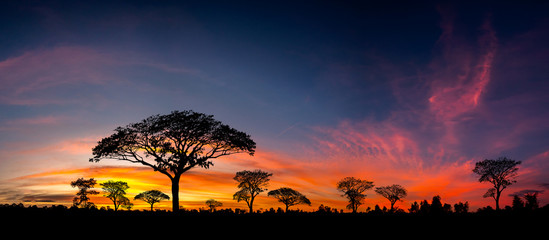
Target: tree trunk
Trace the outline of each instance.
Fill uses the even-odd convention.
[[[171,179],[172,183],[172,212],[178,212],[179,210],[179,183],[180,175],[176,175]]]
[[[253,205],[254,197],[252,196],[249,203],[249,213],[252,214],[253,212]]]
[[[501,192],[500,191],[496,191],[496,199],[495,197],[496,205],[496,210],[499,210],[500,209],[499,205],[499,201]]]

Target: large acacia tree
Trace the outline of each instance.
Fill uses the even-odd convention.
[[[132,123],[124,127],[115,128],[113,135],[101,139],[93,149],[93,157],[89,162],[97,162],[103,159],[112,159],[145,165],[169,177],[172,184],[172,201],[173,211],[179,211],[179,181],[182,174],[191,169],[198,166],[206,169],[213,165],[212,159],[227,155],[238,153],[247,153],[253,156],[257,144],[251,139],[249,135],[223,124],[219,121],[215,120],[212,115],[208,115],[192,111],[174,111],[166,115],[154,115],[136,123]]]

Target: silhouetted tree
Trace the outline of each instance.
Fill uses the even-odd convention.
[[[182,174],[197,166],[208,168],[213,164],[211,160],[222,156],[238,153],[254,154],[256,146],[255,142],[245,133],[232,128],[214,119],[212,115],[208,115],[191,111],[174,111],[166,115],[154,115],[139,122],[130,124],[125,127],[119,127],[115,129],[115,133],[108,137],[102,139],[93,149],[94,157],[89,160],[96,163],[102,159],[113,159],[142,164],[169,177],[172,184],[172,211],[179,211],[179,181]]]
[[[390,201],[391,206],[390,209],[391,213],[394,209],[394,205],[397,201],[401,200],[407,196],[407,191],[402,186],[395,184],[394,185],[382,187],[376,187],[375,192],[381,195]]]
[[[427,200],[424,200],[420,202],[420,206],[419,211],[421,214],[429,214],[431,209],[431,205],[429,204]]]
[[[512,209],[515,211],[520,212],[520,211],[524,210],[524,202],[518,195],[514,195],[513,198],[512,205]]]
[[[332,209],[331,207],[323,205],[324,204],[320,204],[320,205],[317,211],[315,212],[319,213],[323,213],[321,214],[328,213],[337,213],[337,209]]]
[[[268,186],[269,179],[273,174],[261,170],[257,170],[251,171],[245,170],[236,173],[235,177],[233,179],[239,183],[238,188],[241,189],[233,195],[233,199],[239,202],[243,200],[247,203],[251,214],[253,212],[253,205],[255,197],[262,192],[267,191],[266,187]]]
[[[210,199],[205,202],[208,207],[210,208],[210,212],[216,211],[214,210],[218,207],[221,207],[223,204],[221,202],[217,201],[214,199]]]
[[[311,204],[310,200],[304,195],[297,191],[290,188],[284,187],[268,192],[268,196],[276,197],[274,198],[278,199],[278,201],[283,203],[286,207],[285,212],[288,212],[288,208],[295,205],[300,204],[306,204],[310,206]]]
[[[337,189],[345,194],[341,195],[345,197],[349,200],[349,205],[347,205],[347,209],[351,209],[353,213],[356,213],[359,206],[363,204],[366,195],[362,193],[369,189],[370,189],[374,186],[373,182],[359,179],[352,177],[346,177],[337,183]]]
[[[473,171],[480,176],[479,182],[488,182],[492,183],[493,187],[486,192],[483,197],[491,197],[495,199],[496,205],[496,210],[500,210],[499,203],[500,197],[502,191],[510,185],[516,182],[514,179],[516,177],[518,169],[517,165],[521,164],[521,161],[516,161],[505,157],[501,157],[495,160],[489,159],[482,160],[484,161],[477,162]]]
[[[535,210],[539,208],[539,202],[537,197],[539,193],[540,192],[529,192],[531,193],[526,193],[524,197],[525,201],[525,202],[524,206],[526,210]]]
[[[465,203],[459,202],[455,204],[454,205],[454,209],[455,213],[462,214],[468,213],[469,207],[469,203],[466,201]]]
[[[420,209],[420,207],[418,203],[416,202],[418,201],[414,201],[411,205],[410,209],[409,207],[409,212],[412,213],[419,213]]]
[[[122,181],[114,181],[110,180],[108,181],[100,184],[105,194],[104,196],[108,198],[113,202],[114,206],[114,210],[117,211],[120,206],[124,207],[125,208],[131,208],[133,205],[125,195],[126,191],[129,187],[127,183]]]
[[[75,207],[90,208],[94,206],[93,202],[89,202],[90,197],[89,199],[88,195],[95,195],[99,194],[99,192],[94,190],[88,190],[96,185],[96,180],[93,178],[86,180],[84,178],[80,178],[75,181],[72,181],[71,184],[72,188],[76,187],[80,188],[76,195],[78,196],[73,199],[73,204]]]
[[[159,202],[162,200],[169,200],[170,198],[169,196],[162,192],[158,190],[151,190],[140,193],[134,197],[134,200],[142,200],[148,203],[151,207],[151,211],[153,211],[153,206],[154,204]]]
[[[441,201],[441,197],[437,195],[433,197],[430,207],[430,213],[433,214],[440,214],[444,212],[443,205]]]

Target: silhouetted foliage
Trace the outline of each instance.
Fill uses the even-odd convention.
[[[460,214],[465,214],[469,212],[469,203],[466,201],[465,203],[459,202],[455,204],[454,205],[454,209],[455,213]]]
[[[72,181],[71,184],[72,188],[76,187],[80,188],[76,195],[78,196],[73,199],[73,205],[76,207],[86,208],[90,208],[94,206],[93,202],[89,202],[90,198],[89,199],[88,195],[95,195],[99,194],[99,192],[94,190],[88,190],[96,185],[96,180],[93,178],[86,180],[84,178],[80,178],[75,181]]]
[[[214,199],[210,199],[206,201],[205,204],[209,207],[211,212],[216,211],[214,210],[218,207],[221,207],[223,204],[221,202],[217,201]]]
[[[409,212],[413,214],[428,215],[437,215],[448,214],[452,213],[452,205],[447,203],[443,203],[441,198],[438,194],[432,198],[431,204],[426,200],[421,201],[420,203],[416,202],[412,203]],[[460,203],[454,204],[454,208],[461,214],[469,212],[468,211],[469,206],[468,202],[463,203],[459,202]]]
[[[524,206],[526,210],[532,211],[538,209],[539,207],[539,202],[537,198],[539,192],[533,192],[531,193],[526,193],[524,197],[525,201],[525,202]]]
[[[245,170],[236,173],[235,177],[233,179],[239,183],[238,186],[239,190],[233,195],[233,199],[239,202],[243,200],[246,202],[249,208],[249,213],[253,213],[253,204],[256,196],[262,192],[266,191],[268,186],[269,178],[274,174],[260,170],[248,171],[250,170]]]
[[[515,211],[523,211],[524,209],[524,202],[518,195],[514,195],[513,198],[512,205],[512,209]]]
[[[295,205],[300,204],[306,204],[310,206],[311,204],[310,200],[304,195],[297,191],[290,188],[284,187],[268,192],[268,196],[271,196],[277,198],[279,202],[282,202],[286,207],[285,211],[288,212],[288,208]]]
[[[419,213],[420,211],[420,205],[416,202],[418,201],[414,201],[411,205],[411,206],[408,211],[410,212],[408,213]]]
[[[347,209],[351,209],[353,213],[356,213],[359,206],[362,205],[366,196],[367,195],[363,194],[366,190],[370,189],[374,186],[373,182],[359,179],[352,177],[346,177],[337,183],[337,189],[345,194],[341,195],[345,197],[349,200],[349,205],[347,205]]]
[[[114,210],[117,211],[119,207],[127,208],[130,209],[133,205],[130,201],[125,195],[126,191],[129,187],[127,183],[122,181],[114,181],[110,180],[108,181],[100,184],[105,194],[104,196],[108,198],[113,202],[114,206]]]
[[[513,179],[516,177],[518,169],[517,165],[521,164],[521,161],[516,161],[505,157],[501,157],[495,160],[489,159],[482,160],[484,161],[477,162],[473,171],[480,176],[479,182],[488,182],[492,183],[493,187],[486,192],[483,197],[491,197],[495,199],[496,205],[496,210],[500,210],[499,202],[502,191],[510,185],[517,181]]]
[[[433,214],[442,214],[444,211],[441,199],[441,197],[437,195],[435,196],[434,196],[430,205],[430,213]]]
[[[148,203],[151,207],[151,211],[153,211],[153,205],[158,202],[162,200],[169,200],[170,198],[169,196],[158,190],[151,190],[140,193],[134,197],[134,200],[142,200]]]
[[[333,214],[338,213],[337,209],[329,207],[330,206],[326,206],[322,204],[320,204],[317,211],[314,213],[325,214]]]
[[[102,159],[112,159],[142,164],[169,177],[172,183],[172,211],[179,211],[179,181],[182,174],[196,166],[208,168],[213,164],[211,160],[222,156],[238,153],[254,154],[256,146],[255,142],[245,133],[232,128],[214,119],[212,115],[208,115],[191,111],[174,111],[166,115],[154,115],[139,122],[130,124],[125,127],[119,127],[115,129],[115,133],[108,137],[102,139],[93,149],[94,156],[89,160],[96,163]]]
[[[390,201],[391,206],[390,209],[391,213],[394,209],[394,205],[398,200],[402,201],[402,198],[405,198],[407,195],[407,191],[402,186],[395,184],[394,184],[390,186],[380,187],[375,188],[375,192],[381,195]]]

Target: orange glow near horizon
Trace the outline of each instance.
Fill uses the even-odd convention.
[[[231,198],[237,189],[236,182],[232,179],[236,171],[259,168],[274,173],[270,183],[270,190],[282,187],[291,187],[305,194],[312,202],[312,206],[302,205],[295,206],[291,209],[301,209],[305,211],[315,211],[321,204],[346,211],[347,202],[335,188],[337,181],[346,176],[353,176],[373,181],[376,186],[384,186],[392,184],[400,184],[408,190],[408,197],[401,202],[397,202],[395,206],[407,210],[412,202],[431,199],[434,195],[441,195],[443,202],[453,204],[459,201],[470,203],[471,209],[492,204],[491,199],[481,199],[482,194],[489,186],[477,183],[475,179],[468,177],[472,163],[450,166],[431,171],[426,170],[416,174],[410,169],[369,169],[353,161],[331,162],[329,158],[320,162],[308,163],[273,153],[258,151],[255,157],[241,156],[230,156],[224,159],[219,159],[210,170],[196,168],[182,175],[180,183],[180,204],[187,209],[206,208],[205,201],[213,198],[223,203],[222,208],[238,208],[247,210],[245,202],[238,203]],[[127,181],[130,187],[127,194],[134,205],[133,209],[149,209],[149,204],[132,198],[140,192],[157,189],[171,196],[171,184],[167,177],[144,166],[103,166],[99,165],[88,168],[68,169],[44,172],[16,178],[13,182],[19,182],[30,191],[43,193],[43,199],[47,198],[47,192],[57,192],[59,196],[52,201],[42,202],[39,198],[27,199],[26,204],[48,205],[59,204],[70,206],[77,190],[69,186],[70,182],[80,177],[95,178],[98,182],[96,189],[100,191],[99,183],[109,180]],[[373,209],[375,205],[389,206],[389,201],[378,195],[372,189],[365,192],[367,196],[365,204],[359,208],[363,211],[369,207]],[[283,207],[281,203],[270,197],[264,192],[259,195],[254,204],[256,210]],[[113,205],[110,201],[101,194],[90,198],[98,207]],[[171,210],[171,200],[155,203],[155,209]],[[465,196],[475,196],[471,199],[462,198]],[[397,137],[394,141],[400,141]]]

